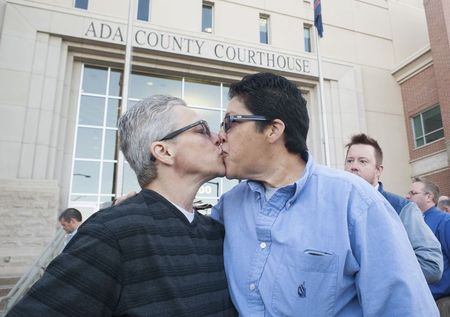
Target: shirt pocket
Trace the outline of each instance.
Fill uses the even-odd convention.
[[[338,256],[324,251],[308,249],[302,252],[286,249],[276,274],[273,292],[273,310],[277,316],[318,316],[329,317],[333,315],[337,286]]]

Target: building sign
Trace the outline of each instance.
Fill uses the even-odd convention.
[[[219,183],[217,182],[212,181],[208,181],[200,187],[198,192],[197,193],[198,196],[205,198],[218,198],[219,196]]]
[[[207,39],[178,34],[147,28],[134,28],[133,35],[133,46],[136,47],[208,59],[256,67],[260,67],[294,73],[317,76],[317,65],[316,61],[305,57],[276,52],[268,50]],[[125,45],[126,41],[126,27],[122,25],[117,24],[92,21],[88,26],[84,34],[85,37]]]

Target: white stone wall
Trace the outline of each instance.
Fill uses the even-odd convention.
[[[58,191],[58,187],[55,181],[31,180],[0,180],[0,277],[9,276],[20,276],[43,250],[53,237],[56,231],[57,225]]]

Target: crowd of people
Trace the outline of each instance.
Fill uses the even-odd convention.
[[[425,179],[415,179],[406,198],[386,191],[380,180],[383,169],[383,153],[377,141],[366,134],[353,135],[346,147],[345,172],[316,164],[307,146],[309,119],[305,100],[295,84],[281,76],[270,73],[259,73],[247,76],[230,86],[228,106],[218,135],[211,131],[207,122],[177,97],[158,95],[143,99],[123,114],[118,123],[121,150],[135,173],[142,190],[116,205],[97,212],[80,226],[75,226],[71,220],[82,221],[67,210],[58,219],[70,238],[62,253],[50,264],[43,276],[6,316],[324,316],[450,316],[450,214],[443,211],[449,200],[445,196],[441,201],[437,186]],[[194,211],[193,201],[201,185],[214,178],[223,176],[242,181],[222,196],[209,217]]]

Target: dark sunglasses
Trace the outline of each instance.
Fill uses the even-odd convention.
[[[220,127],[224,130],[226,134],[231,127],[233,122],[254,121],[270,121],[270,120],[263,116],[257,115],[226,115]]]
[[[158,141],[163,141],[175,138],[175,137],[184,132],[192,128],[197,126],[201,126],[203,128],[202,129],[201,133],[209,137],[211,136],[210,128],[205,120],[200,120],[198,121],[193,123],[182,128],[176,130],[168,134]]]

